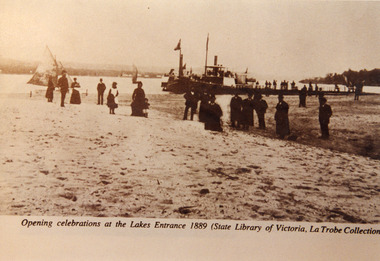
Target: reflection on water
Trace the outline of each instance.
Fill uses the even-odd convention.
[[[112,86],[112,82],[116,82],[120,93],[131,94],[136,87],[136,84],[132,84],[132,79],[125,77],[116,77],[84,76],[71,76],[72,78],[76,77],[81,86],[80,92],[84,93],[88,90],[88,93],[97,93],[97,84],[99,83],[99,79],[102,78],[108,89]],[[33,75],[0,74],[0,93],[28,93],[35,90],[41,89],[45,89],[45,87],[32,85],[26,83]],[[146,94],[167,94],[167,92],[163,92],[161,88],[161,82],[167,80],[164,78],[140,78],[139,80],[143,82]],[[363,91],[367,93],[380,93],[380,87],[364,86]],[[334,91],[334,85],[318,84],[318,87],[322,88],[325,91]],[[344,85],[339,85],[341,91],[346,91],[347,89]],[[295,84],[300,90],[304,84],[300,83]],[[260,80],[261,86],[266,80]],[[279,88],[279,83],[282,81],[277,81],[278,85],[277,88]]]

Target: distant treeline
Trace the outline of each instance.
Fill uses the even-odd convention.
[[[368,71],[365,69],[358,71],[354,71],[350,69],[349,70],[342,73],[343,74],[331,73],[327,74],[326,77],[318,77],[306,79],[299,81],[302,83],[307,83],[312,82],[310,83],[327,84],[339,84],[351,86],[355,85],[355,83],[360,83],[364,81],[364,85],[369,86],[380,86],[380,69],[375,69]]]
[[[132,75],[134,71],[130,70],[103,69],[75,68],[67,66],[65,69],[69,75],[86,76],[108,76],[115,77],[120,76],[123,74]],[[19,61],[13,60],[4,60],[0,59],[0,72],[4,74],[33,74],[38,65],[37,63],[27,63]],[[156,77],[156,75],[162,75],[162,73],[150,72],[140,72],[144,75],[150,77]]]

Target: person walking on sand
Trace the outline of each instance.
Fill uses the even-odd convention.
[[[48,99],[48,102],[52,102],[53,100],[54,92],[55,86],[54,88],[53,77],[51,76],[49,76],[48,87],[46,91],[45,97]]]
[[[65,99],[67,92],[68,94],[69,89],[69,85],[67,75],[67,73],[64,69],[62,72],[62,76],[59,78],[58,83],[58,87],[60,87],[61,97],[61,107],[65,107],[64,104]]]
[[[267,103],[263,98],[262,100],[262,95],[259,93],[257,96],[255,103],[255,109],[258,117],[259,123],[259,129],[264,129],[266,128],[265,123],[265,114],[268,107]]]
[[[137,116],[144,117],[144,113],[143,110],[145,106],[145,93],[143,89],[142,88],[143,85],[141,81],[137,82],[138,86],[134,91],[132,95],[132,101],[131,105],[132,111],[132,116]]]
[[[216,98],[213,94],[210,99],[210,102],[207,107],[205,114],[205,119],[206,117],[205,124],[205,130],[217,131],[222,132],[223,130],[221,124],[221,118],[223,114],[220,106],[216,103],[215,102]]]
[[[111,114],[115,114],[115,108],[118,108],[118,103],[117,98],[119,94],[118,90],[117,89],[117,83],[115,82],[112,83],[112,87],[109,91],[107,98],[107,105],[109,108],[110,115]]]
[[[234,127],[238,128],[239,127],[241,123],[242,113],[242,99],[238,94],[238,92],[236,92],[234,96],[231,98],[230,105],[230,113],[231,127],[236,128]]]
[[[185,108],[184,113],[183,120],[187,120],[188,112],[190,108],[190,120],[192,121],[197,109],[198,103],[198,99],[193,89],[191,91],[187,91],[184,96],[185,100]]]
[[[284,101],[284,97],[281,93],[278,97],[278,103],[276,106],[276,110],[274,118],[276,122],[276,134],[279,135],[280,139],[284,139],[285,136],[290,134],[289,121],[288,117],[289,105]]]
[[[80,88],[80,84],[77,82],[77,78],[74,78],[74,82],[71,84],[72,92],[70,100],[70,104],[81,104],[81,99],[79,91],[74,88]]]
[[[327,102],[326,98],[322,97],[319,100],[320,105],[319,110],[319,119],[321,131],[321,134],[320,138],[324,139],[328,139],[329,137],[329,130],[328,126],[330,121],[330,117],[332,116],[332,110],[330,106],[325,102]]]
[[[97,105],[103,105],[103,101],[104,93],[106,89],[106,85],[103,83],[103,79],[101,78],[100,77],[100,81],[97,86],[98,97],[98,101]]]

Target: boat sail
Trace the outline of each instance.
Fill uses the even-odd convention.
[[[64,68],[61,62],[58,62],[52,54],[47,45],[46,47],[43,56],[42,60],[36,69],[34,74],[31,79],[26,84],[30,84],[42,86],[46,86],[48,85],[49,77],[52,76],[54,85],[55,86],[57,85],[58,77],[62,72]],[[70,77],[68,75],[69,85],[71,85],[72,81]]]

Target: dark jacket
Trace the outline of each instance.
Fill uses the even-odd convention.
[[[329,122],[329,120],[332,115],[332,110],[330,106],[331,105],[326,104],[319,106],[319,119],[320,123],[324,124],[328,124]]]
[[[256,113],[259,115],[263,115],[265,114],[268,107],[267,102],[265,100],[261,99],[261,100],[256,101],[255,106]]]
[[[98,83],[97,87],[97,91],[100,93],[104,93],[104,92],[106,89],[106,87],[104,83]]]
[[[290,134],[289,122],[288,115],[289,106],[286,102],[282,101],[283,102],[279,102],[276,107],[275,117],[276,125],[276,133],[279,135],[286,135]]]
[[[61,92],[67,92],[69,87],[68,78],[66,77],[61,76],[63,77],[59,78],[57,86],[58,85],[60,88]]]
[[[190,92],[186,92],[188,93],[185,93],[184,97],[186,101],[185,100],[185,105],[195,109],[197,108],[198,100],[197,96],[196,96],[194,92],[194,94]]]
[[[242,103],[242,98],[238,96],[239,97],[234,96],[233,98],[232,96],[230,103],[231,119],[232,121],[236,120],[240,120],[241,119]]]

